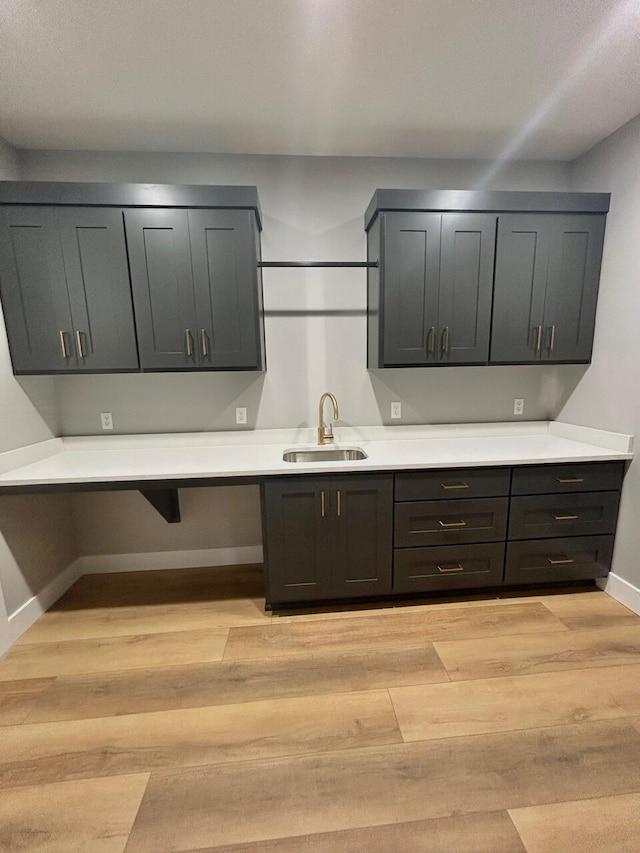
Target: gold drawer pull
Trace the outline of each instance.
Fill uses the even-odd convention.
[[[585,477],[576,477],[574,478],[556,478],[556,481],[560,484],[570,484],[585,483]]]
[[[579,515],[575,514],[569,514],[567,515],[553,515],[554,520],[559,522],[566,521],[574,521],[579,519]]]
[[[439,519],[438,524],[443,528],[455,528],[466,527],[467,523],[466,521],[462,520],[454,522],[445,522]]]
[[[565,565],[573,564],[575,562],[573,558],[564,557],[554,558],[550,557],[546,557],[547,562],[552,566]]]
[[[442,489],[447,490],[454,490],[467,489],[470,487],[468,483],[461,482],[461,483],[450,484],[442,483],[440,485]]]
[[[438,564],[437,569],[442,573],[447,573],[464,571],[464,566],[459,563],[455,564],[447,565],[442,565]]]

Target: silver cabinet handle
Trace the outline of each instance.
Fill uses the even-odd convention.
[[[434,326],[431,326],[428,333],[427,338],[427,354],[431,355],[435,353],[435,333],[436,331]]]
[[[190,329],[186,329],[185,331],[186,353],[188,357],[193,357],[193,337]]]
[[[542,341],[543,329],[542,325],[534,326],[534,348],[536,351],[540,351],[542,346]]]
[[[444,573],[457,572],[464,571],[464,566],[459,563],[455,564],[447,565],[442,565],[438,564],[437,568],[439,572]]]
[[[554,324],[549,327],[549,340],[548,349],[550,352],[553,351],[555,345],[556,327]]]
[[[202,355],[205,359],[209,356],[209,352],[208,335],[206,330],[202,328],[200,335],[201,339],[201,344]]]
[[[449,351],[450,341],[450,334],[449,327],[447,326],[443,328],[442,339],[442,353],[447,355]]]
[[[83,333],[77,329],[75,333],[76,339],[76,343],[78,354],[80,358],[85,358],[86,356],[84,345]]]
[[[545,558],[549,564],[553,566],[560,565],[567,565],[575,563],[574,558],[562,557],[555,558],[547,556]]]
[[[59,333],[59,337],[62,356],[65,359],[69,359],[70,355],[67,343],[67,332],[60,330]]]

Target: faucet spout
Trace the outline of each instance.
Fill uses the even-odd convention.
[[[332,427],[330,422],[326,427],[324,423],[324,404],[327,399],[331,400],[333,407],[333,419],[336,420],[339,418],[339,410],[337,401],[334,395],[330,392],[326,392],[320,397],[319,408],[318,444],[323,445],[334,441],[334,437]]]

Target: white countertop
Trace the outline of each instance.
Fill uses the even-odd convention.
[[[337,447],[360,447],[368,454],[365,460],[341,462],[285,463],[282,457],[284,451],[312,446],[315,430],[304,428],[296,430],[262,430],[233,432],[74,437],[59,438],[0,454],[0,488],[92,483],[238,477],[401,470],[621,460],[633,459],[633,437],[557,422],[526,422],[518,423],[391,427],[339,427],[335,429]]]

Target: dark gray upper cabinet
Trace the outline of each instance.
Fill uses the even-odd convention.
[[[379,268],[369,273],[369,367],[418,366],[485,363],[488,358],[496,216],[491,214],[417,213],[392,212],[380,214],[369,232],[369,259],[379,261]]]
[[[263,356],[260,302],[260,280],[257,265],[255,215],[247,210],[143,210],[125,210],[125,217],[142,368],[152,370],[263,369]]]
[[[496,263],[491,361],[495,363],[589,362],[591,355],[604,232],[605,217],[600,214],[508,214],[499,217]]]
[[[13,365],[14,373],[40,373],[138,370],[138,362],[122,215],[120,211],[77,208],[21,207],[5,207],[0,212],[0,285]]]
[[[142,369],[175,370],[193,369],[198,366],[196,342],[196,317],[191,262],[191,254],[187,211],[167,209],[140,209],[124,211],[139,347],[140,361]]]

